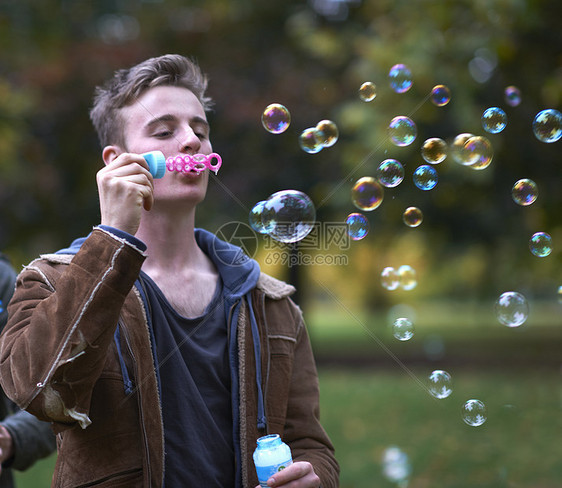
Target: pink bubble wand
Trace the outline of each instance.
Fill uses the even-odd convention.
[[[222,164],[222,159],[220,155],[216,153],[212,153],[208,155],[201,154],[189,155],[177,155],[166,159],[161,151],[154,151],[142,154],[149,167],[150,172],[154,178],[162,178],[167,170],[185,173],[193,171],[198,174],[207,169],[217,174]]]

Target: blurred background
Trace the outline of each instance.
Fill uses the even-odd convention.
[[[101,168],[101,149],[88,117],[94,89],[116,70],[162,54],[178,53],[195,58],[208,75],[215,108],[209,115],[213,147],[224,159],[218,178],[212,178],[206,201],[198,211],[197,225],[222,234],[225,223],[247,223],[251,207],[281,189],[304,191],[314,202],[318,225],[340,230],[350,212],[364,213],[370,232],[360,241],[338,234],[285,245],[258,234],[250,251],[265,271],[298,286],[297,300],[305,312],[318,363],[322,396],[322,419],[335,444],[342,470],[341,487],[560,487],[562,476],[559,441],[562,431],[562,205],[560,141],[545,142],[534,136],[533,118],[544,109],[560,110],[562,98],[562,4],[555,0],[287,0],[283,2],[147,0],[1,0],[0,9],[0,245],[18,270],[37,255],[66,247],[74,237],[86,235],[100,219],[94,174]],[[493,148],[493,162],[480,172],[455,162],[450,155],[435,167],[440,177],[436,188],[425,192],[412,184],[414,169],[425,163],[420,150],[426,138],[442,138],[449,146],[462,133],[485,136]],[[371,212],[356,208],[350,194],[358,178],[375,175],[380,162],[390,157],[402,162],[405,178],[396,188],[385,188],[383,203]],[[520,327],[506,327],[497,319],[494,303],[503,292],[521,292],[530,307],[527,320]],[[300,133],[327,118],[338,126],[338,143],[311,155],[299,146]],[[390,143],[387,129],[392,117],[409,116],[417,126],[416,141],[404,147]],[[265,130],[260,117],[270,103],[282,103],[292,115],[287,131],[276,135]],[[409,265],[415,272],[414,286],[389,290],[380,283],[383,268]],[[19,477],[20,486],[49,487],[52,457]],[[440,400],[428,392],[428,377],[433,370],[446,370],[452,378],[452,394]],[[539,197],[530,205],[520,205],[512,198],[512,186],[523,177],[535,181]],[[411,70],[413,86],[400,94],[389,83],[389,69],[400,62]],[[468,399],[478,399],[486,406],[485,422],[477,427],[463,422],[462,407]],[[488,133],[480,117],[488,107],[502,107],[508,123],[500,133]],[[535,232],[547,232],[552,238],[551,254],[540,258],[531,252],[528,241]],[[414,334],[409,340],[398,340],[392,332],[395,318],[409,318]],[[423,209],[423,223],[414,229],[405,225],[401,215],[410,205]],[[430,101],[433,86],[445,84],[451,92],[450,102],[440,107]],[[374,83],[377,97],[367,103],[358,94],[364,82]],[[511,104],[504,94],[509,85],[520,90],[520,104]]]

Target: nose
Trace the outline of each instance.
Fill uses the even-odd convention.
[[[180,147],[180,152],[192,153],[194,154],[198,152],[201,146],[201,142],[199,138],[194,131],[190,126],[186,126],[182,132],[179,139]]]

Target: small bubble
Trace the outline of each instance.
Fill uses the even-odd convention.
[[[529,247],[533,255],[540,257],[545,257],[551,254],[552,250],[552,241],[551,237],[548,233],[544,232],[536,232],[531,238],[529,242]]]
[[[430,394],[436,398],[441,399],[447,398],[451,395],[452,391],[452,380],[451,375],[447,372],[443,370],[434,370],[430,375],[428,379],[428,387]]]
[[[487,410],[485,405],[482,401],[475,399],[470,399],[464,403],[461,410],[462,418],[465,423],[470,426],[480,426],[486,422],[487,418]]]
[[[396,269],[392,267],[385,267],[381,273],[381,283],[384,288],[390,291],[396,290],[400,285],[400,278],[398,273]]]
[[[388,133],[391,140],[394,145],[401,147],[410,145],[415,139],[417,135],[417,127],[413,120],[405,116],[397,116],[392,119],[388,128]]]
[[[454,161],[458,163],[464,165],[468,165],[472,163],[468,160],[469,154],[465,151],[464,147],[466,143],[470,138],[474,137],[474,135],[470,133],[461,133],[456,136],[453,141],[451,145],[451,154]]]
[[[422,165],[415,169],[413,176],[413,179],[415,186],[422,190],[427,191],[431,190],[437,185],[438,181],[438,174],[436,170],[432,166],[426,165]]]
[[[252,228],[256,231],[262,234],[267,234],[274,228],[273,221],[270,221],[268,226],[265,225],[262,218],[264,207],[267,201],[263,200],[255,204],[251,210],[249,214],[249,223]]]
[[[484,111],[481,118],[482,126],[484,130],[490,133],[495,134],[503,131],[507,124],[507,115],[501,108],[497,107],[490,107]]]
[[[379,207],[383,201],[384,193],[383,187],[372,177],[362,177],[355,183],[351,191],[351,197],[354,205],[361,210],[366,211],[371,211]]]
[[[397,487],[405,488],[408,484],[408,481],[412,471],[412,467],[407,454],[398,447],[396,446],[390,446],[383,451],[382,462],[382,469],[384,477],[392,483],[395,483]]]
[[[330,147],[334,145],[337,141],[339,137],[339,133],[337,125],[333,121],[329,120],[321,120],[316,126],[317,134],[324,148],[325,147]]]
[[[518,106],[521,102],[521,93],[519,89],[515,86],[510,85],[505,88],[504,92],[504,96],[506,103],[512,107]]]
[[[413,207],[413,206],[406,209],[403,214],[403,220],[405,224],[409,227],[413,228],[417,227],[422,224],[423,218],[423,214],[421,210],[417,207]]]
[[[438,164],[445,160],[447,156],[447,146],[446,142],[442,139],[438,138],[430,138],[423,142],[421,150],[421,154],[423,158],[427,163],[434,164]]]
[[[409,291],[413,289],[417,286],[417,277],[416,272],[413,267],[407,265],[403,265],[398,268],[399,284],[400,288],[404,290]]]
[[[376,85],[371,82],[364,82],[359,89],[359,96],[362,101],[366,102],[370,102],[376,98]]]
[[[390,188],[396,187],[403,181],[404,177],[404,169],[401,163],[394,159],[387,159],[381,162],[376,172],[376,176],[379,182],[384,186]]]
[[[390,69],[389,73],[390,85],[393,91],[397,93],[404,93],[408,91],[413,85],[412,74],[410,70],[406,65],[402,64],[396,64]]]
[[[562,304],[562,285],[560,286],[559,286],[557,291],[558,301],[559,304]]]
[[[369,229],[369,223],[367,218],[363,215],[359,213],[352,213],[347,216],[346,223],[348,227],[347,231],[349,236],[354,240],[360,240],[364,238],[368,233]]]
[[[269,235],[274,239],[281,242],[288,243],[297,242],[307,236],[313,230],[316,214],[315,208],[312,201],[305,193],[295,190],[282,190],[271,195],[266,201],[263,207],[262,216],[262,225],[267,229],[271,228]]]
[[[412,338],[414,334],[414,327],[412,322],[407,318],[397,318],[394,322],[392,328],[393,336],[397,339],[401,341],[406,341]]]
[[[279,134],[285,131],[289,127],[291,120],[290,111],[284,106],[277,103],[269,104],[262,114],[261,118],[263,127],[269,132],[275,134]]]
[[[524,295],[518,292],[509,291],[511,292],[505,292],[496,300],[494,309],[495,311],[496,317],[501,324],[511,328],[521,326],[527,320],[529,311],[528,303]]]
[[[299,144],[302,150],[310,154],[315,154],[322,150],[323,146],[322,138],[315,126],[306,129],[300,134],[299,139]]]
[[[463,149],[465,156],[464,156],[468,166],[472,169],[477,170],[482,170],[487,168],[491,163],[493,159],[493,149],[490,141],[486,137],[480,136],[473,136],[468,139],[464,145]]]
[[[449,88],[445,85],[440,84],[435,86],[434,86],[431,92],[430,97],[431,102],[436,106],[441,107],[447,105],[450,101],[451,97],[451,93]]]
[[[538,189],[536,184],[533,180],[527,179],[521,179],[516,182],[512,188],[512,197],[514,202],[522,206],[526,206],[530,205],[535,202],[538,196]]]
[[[547,109],[538,113],[535,117],[532,125],[534,134],[539,141],[547,143],[552,143],[558,141],[562,136],[562,115],[559,111],[552,109]]]

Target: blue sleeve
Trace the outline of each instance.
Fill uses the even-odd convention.
[[[117,238],[126,240],[130,244],[134,247],[138,249],[142,252],[146,251],[147,247],[145,243],[139,239],[132,235],[120,229],[105,225],[99,225],[97,227],[117,237]]]

